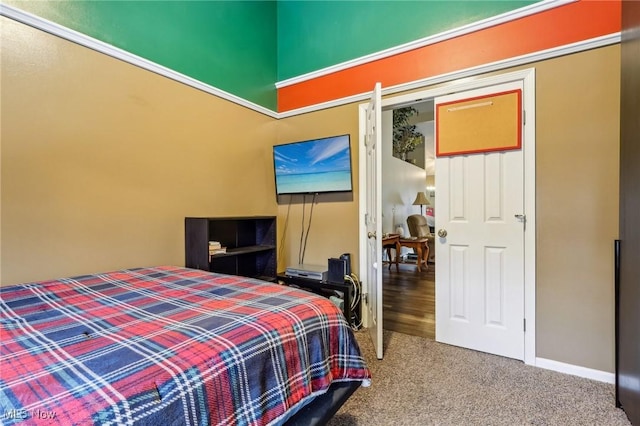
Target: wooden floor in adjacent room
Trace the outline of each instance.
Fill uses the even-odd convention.
[[[383,269],[383,328],[388,330],[435,339],[435,265],[430,263],[428,269],[422,268],[422,272],[418,272],[415,264],[400,264],[398,273],[394,264],[389,271],[387,264]]]

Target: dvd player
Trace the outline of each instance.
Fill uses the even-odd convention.
[[[309,279],[319,281],[326,281],[327,277],[327,267],[323,266],[316,265],[302,264],[291,266],[286,268],[285,275],[291,277],[295,277]]]

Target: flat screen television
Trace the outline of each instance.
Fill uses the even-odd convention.
[[[276,195],[293,194],[309,194],[333,192],[347,192],[352,191],[352,176],[350,142],[350,136],[346,134],[337,136],[302,141],[273,146],[273,157],[275,173]]]

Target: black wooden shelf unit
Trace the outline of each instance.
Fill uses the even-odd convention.
[[[258,216],[256,217],[212,217],[208,218],[192,217],[185,218],[185,261],[186,267],[227,274],[245,276],[275,282],[277,276],[276,269],[277,265],[276,252],[276,216]],[[209,256],[209,241],[216,241],[226,248],[226,252]]]

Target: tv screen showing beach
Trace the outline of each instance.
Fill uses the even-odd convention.
[[[276,186],[277,195],[288,194],[331,192],[352,191],[350,143],[349,134],[332,137],[273,146],[273,152]]]

